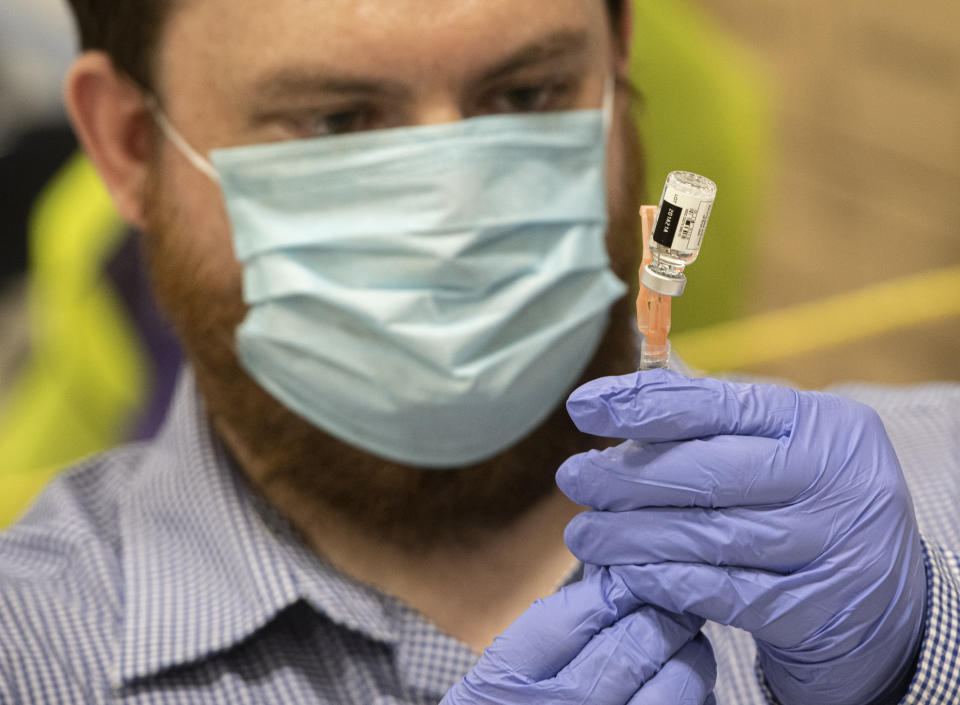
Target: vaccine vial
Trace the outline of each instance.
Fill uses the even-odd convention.
[[[717,192],[716,184],[708,178],[687,171],[674,171],[668,175],[649,242],[651,261],[645,268],[641,277],[641,283],[653,292],[673,297],[682,295],[686,284],[685,267],[695,261],[699,253]]]

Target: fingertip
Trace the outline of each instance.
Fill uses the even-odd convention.
[[[579,431],[593,435],[593,429],[599,426],[597,416],[604,417],[606,413],[606,397],[601,393],[595,393],[599,388],[588,386],[594,383],[589,383],[579,388],[566,400],[566,410],[569,417]]]
[[[607,467],[606,456],[613,449],[598,450],[591,450],[572,456],[565,461],[558,470],[555,479],[559,489],[572,501],[582,506],[596,508],[596,482],[597,474]]]
[[[602,437],[633,438],[632,432],[643,424],[644,392],[665,389],[680,385],[689,385],[691,379],[670,370],[657,369],[636,372],[625,375],[600,378],[584,383],[572,393],[566,403],[567,412],[576,427],[583,432]]]
[[[572,392],[568,400],[568,406],[593,403],[597,399],[603,399],[612,397],[624,391],[633,391],[645,388],[675,384],[679,382],[687,383],[692,379],[674,371],[666,369],[654,369],[630,373],[623,375],[602,377],[586,382]]]
[[[555,475],[555,482],[563,494],[573,501],[579,504],[578,498],[579,494],[579,482],[581,459],[581,453],[570,457],[565,460],[558,469]]]
[[[567,525],[564,530],[564,541],[567,547],[574,556],[580,561],[584,561],[583,554],[583,548],[581,540],[583,533],[582,528],[585,521],[584,516],[589,512],[584,512],[575,516]]]
[[[631,373],[626,375],[602,377],[587,381],[572,392],[567,401],[568,407],[591,402],[597,398],[602,398],[609,395],[611,391],[626,388],[633,388],[638,373]]]
[[[639,384],[640,372],[635,372],[625,375],[603,377],[588,381],[573,391],[567,400],[566,407],[569,415],[579,429],[590,434],[589,425],[594,416],[598,414],[604,415],[610,401],[626,391],[632,391],[638,388]],[[587,428],[580,425],[584,424]]]

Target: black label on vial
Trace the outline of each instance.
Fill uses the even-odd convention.
[[[676,233],[681,223],[682,209],[680,206],[674,205],[664,201],[661,206],[659,216],[652,235],[653,240],[664,247],[672,248]]]

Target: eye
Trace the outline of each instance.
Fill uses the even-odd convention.
[[[311,135],[319,137],[346,134],[371,129],[374,119],[370,111],[352,109],[337,112],[313,116],[309,121],[307,126]]]
[[[283,131],[282,135],[288,139],[305,139],[341,135],[369,130],[378,127],[381,120],[379,112],[371,107],[360,106],[354,107],[345,108],[302,110],[269,116],[265,121],[279,126]]]
[[[520,85],[503,89],[493,92],[488,103],[487,109],[491,112],[502,113],[524,113],[563,109],[568,107],[570,90],[569,85],[562,83],[541,83],[537,84]]]

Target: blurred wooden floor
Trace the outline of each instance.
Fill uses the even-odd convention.
[[[773,177],[773,195],[750,286],[750,312],[766,312],[854,290],[863,286],[960,263],[960,3],[955,0],[922,0],[907,7],[893,0],[692,0],[750,50],[769,68],[777,117],[777,146]],[[845,379],[906,382],[936,379],[960,380],[960,317],[758,366],[746,371],[788,378],[810,388]]]

